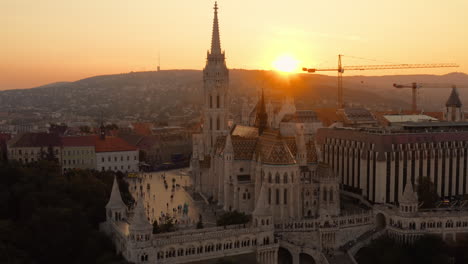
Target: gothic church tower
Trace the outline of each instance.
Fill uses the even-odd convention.
[[[205,153],[207,154],[211,153],[213,145],[214,145],[218,136],[226,135],[228,128],[228,118],[229,98],[228,96],[229,72],[226,65],[225,58],[225,53],[221,49],[219,29],[218,18],[218,7],[215,1],[214,12],[214,16],[212,36],[211,49],[207,53],[207,58],[206,65],[203,71],[204,91],[204,106],[203,115],[204,119],[203,132],[203,137],[205,148]]]

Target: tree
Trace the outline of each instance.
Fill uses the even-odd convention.
[[[440,200],[440,198],[436,191],[434,183],[427,177],[422,177],[420,180],[419,184],[417,187],[418,196],[420,204],[421,202],[423,203],[421,207],[424,208],[434,208],[436,203],[436,202]]]
[[[126,263],[123,259],[115,254],[115,249],[110,239],[98,230],[99,224],[105,220],[105,206],[108,201],[112,187],[113,175],[101,173],[94,171],[71,171],[63,175],[56,163],[45,160],[40,160],[36,163],[23,165],[15,162],[0,164],[0,263],[55,263],[59,260],[72,263]],[[122,193],[128,192],[127,188]]]
[[[197,229],[203,229],[204,227],[202,220],[202,216],[203,215],[199,214],[199,219],[196,226]]]
[[[217,226],[237,225],[244,224],[248,223],[250,221],[251,217],[250,215],[246,215],[246,214],[242,212],[242,213],[235,210],[236,211],[232,211],[226,212],[219,216],[217,220]]]
[[[157,221],[155,220],[153,223],[153,232],[151,233],[156,234],[157,234],[161,232],[160,228]]]

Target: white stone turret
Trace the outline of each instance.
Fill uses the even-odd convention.
[[[255,209],[252,214],[254,223],[254,226],[259,227],[273,226],[272,213],[270,206],[267,202],[267,195],[266,184],[262,184],[260,194],[256,204]]]
[[[129,222],[129,229],[130,239],[135,242],[145,242],[150,241],[152,233],[153,228],[148,219],[147,215],[145,211],[144,201],[141,195],[138,200],[135,208],[133,212],[133,216]]]
[[[453,87],[450,95],[446,103],[446,120],[449,121],[455,122],[464,121],[464,117],[463,115],[462,108],[461,110],[462,105],[457,88]]]
[[[417,213],[418,211],[418,197],[417,192],[414,191],[413,188],[411,181],[407,181],[403,194],[400,200],[399,207],[401,213],[405,215],[413,215]]]
[[[126,208],[127,208],[121,197],[121,196],[118,184],[116,177],[114,177],[114,179],[111,193],[109,201],[106,206],[107,217],[106,215],[107,222],[108,221],[112,221],[116,222],[121,221],[126,219]]]

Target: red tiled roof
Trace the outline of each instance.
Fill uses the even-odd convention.
[[[95,136],[70,136],[68,137],[62,137],[62,143],[64,147],[72,147],[77,146],[75,147],[88,146],[94,146],[95,144]]]
[[[130,151],[134,151],[138,149],[135,146],[131,145],[124,140],[118,137],[105,137],[104,141],[99,136],[95,136],[95,151],[98,152],[111,152]]]

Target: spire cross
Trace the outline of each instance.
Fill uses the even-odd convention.
[[[215,4],[214,9],[216,13],[218,9],[217,2],[218,1],[215,1]]]

